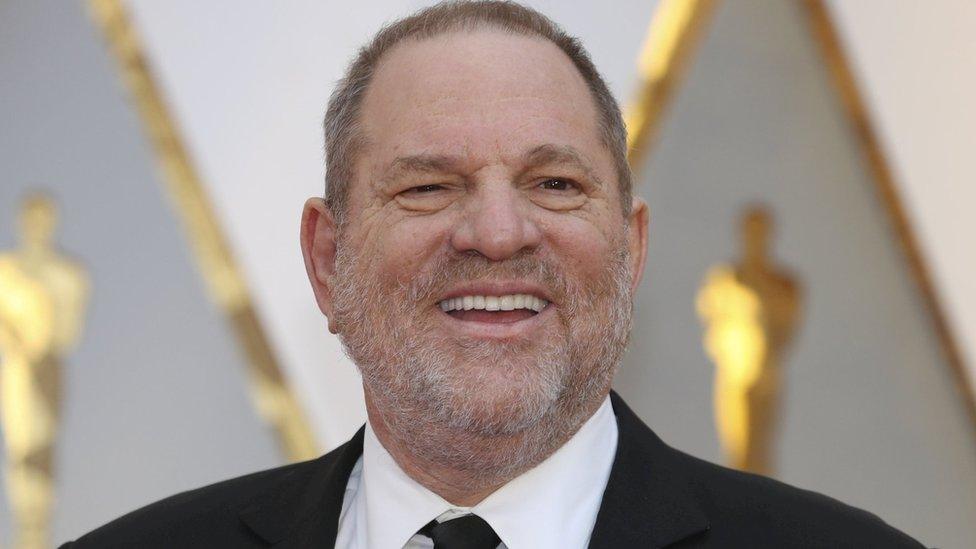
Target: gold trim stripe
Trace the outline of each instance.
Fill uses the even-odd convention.
[[[666,107],[679,84],[694,50],[703,34],[703,30],[716,4],[716,0],[662,0],[653,14],[643,48],[638,61],[640,81],[637,98],[625,108],[624,117],[628,133],[629,162],[633,170],[638,171],[656,136]]]
[[[820,46],[823,59],[843,104],[848,121],[856,136],[881,201],[888,214],[888,218],[935,329],[945,357],[951,368],[956,387],[976,432],[976,394],[973,390],[964,364],[930,275],[925,259],[905,210],[892,172],[870,120],[869,114],[828,9],[821,0],[803,0],[803,6],[816,42]]]
[[[318,454],[317,444],[298,401],[288,387],[264,330],[254,309],[247,286],[222,232],[202,183],[181,140],[174,121],[154,79],[148,62],[141,49],[138,35],[119,0],[89,0],[89,7],[120,67],[123,80],[132,97],[160,167],[166,189],[186,233],[199,268],[206,282],[209,293],[224,313],[248,362],[248,373],[255,403],[262,418],[272,425],[281,451],[290,460],[308,459]]]

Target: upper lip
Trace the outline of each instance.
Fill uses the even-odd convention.
[[[553,302],[544,288],[536,284],[522,281],[477,281],[463,284],[453,287],[440,297],[439,301],[465,296],[498,296],[518,294],[527,294],[549,302]]]

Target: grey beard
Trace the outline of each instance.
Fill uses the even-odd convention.
[[[357,365],[387,427],[416,458],[468,473],[472,479],[512,476],[540,462],[574,434],[593,410],[595,403],[608,391],[630,333],[632,314],[627,247],[621,244],[609,262],[606,276],[594,287],[574,287],[558,270],[536,255],[524,254],[498,264],[477,255],[463,254],[438,258],[414,280],[385,285],[340,241],[333,287],[334,315],[346,353]],[[453,345],[454,354],[431,343],[446,342],[424,337],[433,330],[423,322],[439,292],[451,283],[502,277],[539,282],[557,299],[561,336],[532,349],[531,343],[462,342],[463,348]],[[484,390],[504,366],[507,378],[503,395]],[[452,367],[457,359],[468,363],[466,368]]]

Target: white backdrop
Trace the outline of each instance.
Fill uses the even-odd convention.
[[[928,264],[965,362],[970,366],[970,378],[976,383],[976,260],[976,102],[976,32],[976,3],[965,0],[941,0],[924,2],[898,0],[881,3],[833,0],[829,1],[862,86],[862,92],[902,190],[905,206]]]

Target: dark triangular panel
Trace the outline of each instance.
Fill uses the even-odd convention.
[[[976,459],[974,430],[934,324],[893,231],[889,215],[824,62],[805,12],[799,3],[766,0],[723,1],[716,10],[685,79],[661,123],[659,137],[644,166],[639,166],[640,192],[651,206],[649,263],[638,298],[633,343],[616,385],[660,434],[677,447],[714,461],[722,461],[712,420],[713,367],[702,349],[702,328],[695,310],[695,297],[710,266],[733,259],[739,248],[737,227],[744,208],[757,200],[769,204],[777,220],[776,256],[803,281],[806,307],[787,367],[777,475],[788,482],[828,494],[871,511],[932,546],[965,547],[976,533],[971,517],[976,515]]]

